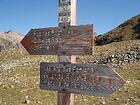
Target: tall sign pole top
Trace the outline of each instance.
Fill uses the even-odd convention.
[[[59,26],[74,25],[76,25],[76,8],[77,0],[59,0],[59,20],[58,18],[59,22]]]

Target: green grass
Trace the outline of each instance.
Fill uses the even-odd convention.
[[[39,87],[39,63],[42,61],[52,62],[56,62],[58,57],[54,56],[31,56],[26,53],[22,55],[14,53],[16,54],[8,53],[8,52],[2,55],[0,53],[0,64],[8,64],[8,62],[20,60],[31,60],[30,63],[25,64],[27,65],[22,65],[22,62],[19,62],[19,64],[7,70],[0,70],[0,105],[26,105],[23,103],[25,99],[30,100],[30,103],[27,105],[56,105],[57,101],[57,92],[45,90],[41,90]],[[124,87],[114,93],[110,96],[106,97],[98,97],[75,94],[75,105],[103,105],[103,102],[105,102],[104,105],[125,105],[129,103],[128,105],[140,105],[140,79],[139,81],[140,75],[140,63],[139,62],[135,63],[134,63],[118,68],[117,67],[117,71],[127,82]],[[97,58],[106,53],[111,53],[120,50],[124,49],[124,47],[128,47],[131,45],[140,44],[139,41],[129,41],[125,42],[120,42],[109,44],[105,46],[97,46],[95,51],[95,55],[93,57],[87,56],[82,58],[78,60],[78,63],[88,63],[90,59]]]

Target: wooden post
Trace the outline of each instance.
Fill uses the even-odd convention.
[[[57,105],[74,105],[75,101],[74,103],[75,98],[74,100],[74,94],[72,93],[62,92],[58,92],[58,100]],[[70,25],[76,25],[76,8],[77,0],[69,0],[71,5],[70,6]],[[72,56],[74,55],[70,56],[59,56],[59,62],[67,62],[76,63],[76,56]]]
[[[74,94],[70,93],[64,93],[58,92],[58,105],[74,105]]]

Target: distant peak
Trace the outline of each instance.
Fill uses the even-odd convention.
[[[15,31],[10,30],[3,33],[7,33],[7,34]]]
[[[96,37],[96,45],[102,45],[114,42],[124,41],[127,40],[131,40],[135,39],[136,40],[140,39],[140,14],[138,15],[137,15],[127,20],[114,29],[110,31],[103,35],[100,35]]]

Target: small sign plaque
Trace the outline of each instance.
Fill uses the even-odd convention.
[[[47,63],[43,62],[45,63],[41,63],[40,68],[40,88],[43,89],[59,91],[65,92],[76,93],[91,95],[98,96],[106,96],[110,95],[116,90],[123,86],[123,85],[125,82],[120,76],[107,65],[102,65],[84,64],[86,65],[80,64],[71,64]]]
[[[78,26],[67,26],[63,27],[45,28],[35,29],[31,29],[21,42],[22,44],[31,55],[92,55],[93,39],[94,41],[93,32],[93,25],[82,25]]]
[[[61,26],[70,25],[71,21],[71,1],[69,0],[59,0],[59,26]]]

